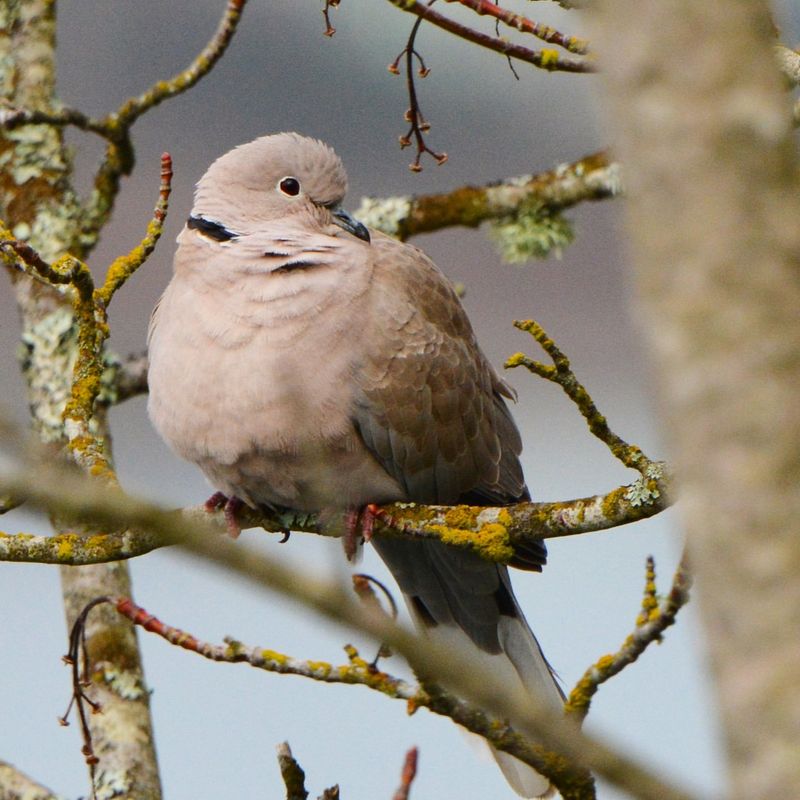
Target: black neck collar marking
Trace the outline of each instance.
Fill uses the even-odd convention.
[[[189,216],[186,226],[190,229],[198,230],[201,234],[220,242],[228,241],[234,238],[236,238],[237,234],[227,229],[220,223],[200,217]]]

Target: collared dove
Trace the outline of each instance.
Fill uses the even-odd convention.
[[[326,144],[293,133],[266,136],[232,150],[214,162],[197,185],[193,210],[178,239],[173,276],[152,316],[149,334],[149,413],[156,429],[177,454],[201,467],[232,520],[238,504],[314,512],[349,511],[387,502],[505,504],[529,498],[519,461],[520,437],[504,400],[514,396],[480,350],[465,311],[447,279],[421,250],[363,226],[341,208],[348,181],[341,161]],[[504,681],[522,681],[527,690],[560,710],[563,697],[515,598],[506,568],[437,542],[374,538],[372,543],[397,580],[417,624],[434,636],[459,638]],[[549,782],[521,761],[493,751],[510,785],[524,797],[552,796]],[[546,558],[543,544],[521,554],[518,565],[539,571]]]

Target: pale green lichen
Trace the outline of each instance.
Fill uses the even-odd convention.
[[[21,368],[27,379],[31,405],[37,408],[37,420],[41,427],[42,439],[47,442],[59,441],[63,433],[62,415],[71,390],[70,380],[77,352],[77,325],[70,307],[59,307],[37,323],[23,329],[19,356]]]
[[[388,235],[397,237],[400,232],[401,226],[408,217],[411,208],[412,198],[405,196],[401,196],[384,199],[379,199],[371,197],[364,197],[354,216],[361,222],[371,228],[382,231]]]
[[[100,388],[98,393],[97,402],[103,405],[109,406],[114,405],[119,401],[119,397],[117,376],[119,371],[122,367],[122,362],[120,357],[116,353],[105,350],[102,356],[102,364],[103,368],[100,377]]]
[[[107,769],[98,771],[95,777],[94,786],[94,792],[96,800],[112,800],[112,798],[128,795],[132,787],[132,783],[129,777],[124,771],[112,770]]]
[[[514,215],[491,222],[490,235],[499,248],[504,261],[515,263],[520,263],[535,258],[544,258],[552,253],[557,257],[561,256],[562,248],[571,243],[574,237],[572,225],[568,220],[559,214],[542,213],[537,207],[523,207]]]
[[[622,176],[622,171],[619,163],[614,162],[603,169],[595,171],[587,180],[588,186],[600,185],[614,196],[621,194],[624,190],[624,186]]]
[[[137,700],[142,698],[146,694],[146,690],[143,686],[139,677],[127,670],[120,670],[114,667],[108,665],[103,668],[102,675],[104,681],[114,693],[123,699],[130,700]]]
[[[643,475],[626,489],[624,497],[630,502],[631,506],[636,507],[649,504],[660,496],[660,491],[658,487],[658,481],[664,478],[664,469],[661,463],[656,462],[648,465]]]
[[[59,254],[66,250],[71,249],[76,228],[76,206],[69,202],[66,198],[63,205],[57,204],[39,207],[31,229],[29,240],[39,251],[45,260],[55,260]]]

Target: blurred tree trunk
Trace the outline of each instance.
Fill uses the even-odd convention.
[[[94,750],[98,758],[96,787],[99,795],[154,800],[161,796],[149,711],[149,695],[145,687],[135,631],[110,607],[92,613],[87,642],[93,685],[92,696],[102,704],[103,713],[90,716]],[[59,128],[48,126],[24,126],[11,131],[0,131],[0,216],[16,237],[28,240],[48,260],[67,252],[83,258],[78,235],[82,209],[70,185],[71,165]],[[28,383],[33,428],[43,441],[57,450],[63,439],[62,412],[70,390],[71,368],[76,352],[76,330],[70,294],[12,272],[27,352],[23,367]],[[48,109],[55,105],[55,0],[0,0],[0,77],[3,101],[13,108]],[[98,566],[62,568],[62,581],[68,626],[88,600],[103,594],[130,595],[128,566],[122,562]],[[97,415],[98,434],[111,444],[103,415]],[[70,691],[65,677],[65,698]]]
[[[790,123],[790,103],[773,62],[774,32],[767,3],[755,0],[700,4],[694,0],[603,0],[596,13],[598,51],[607,54],[602,66],[609,96],[608,116],[629,183],[628,221],[633,243],[643,322],[651,337],[664,410],[681,487],[683,518],[699,583],[702,612],[725,732],[733,798],[800,798],[800,375],[800,187],[797,156]]]

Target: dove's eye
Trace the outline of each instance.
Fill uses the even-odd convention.
[[[281,179],[278,184],[279,190],[284,194],[291,197],[297,196],[300,192],[300,182],[294,177],[288,176]]]

